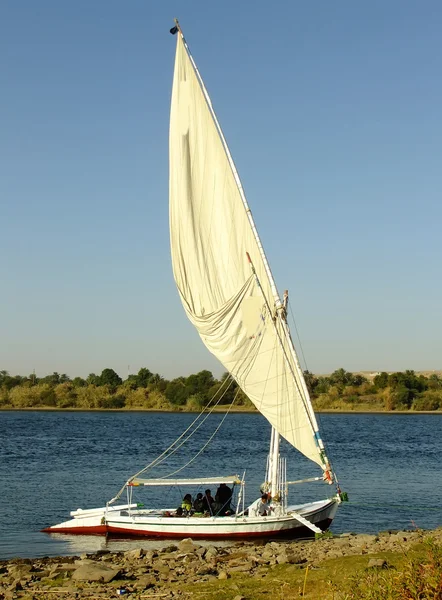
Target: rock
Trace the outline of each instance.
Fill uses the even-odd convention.
[[[219,553],[218,549],[214,546],[210,546],[206,549],[205,558],[206,560],[216,557]]]
[[[250,562],[246,562],[241,564],[231,566],[229,563],[228,568],[231,573],[232,572],[250,572],[254,567],[254,563]]]
[[[168,577],[170,573],[171,570],[169,566],[165,565],[155,565],[154,567],[154,571],[158,573],[162,576],[164,576]]]
[[[368,568],[377,568],[379,569],[384,568],[388,568],[388,564],[386,560],[384,559],[375,559],[373,558],[369,560],[367,569]]]
[[[134,590],[141,591],[155,587],[156,583],[156,578],[152,575],[142,575],[141,577],[137,578],[136,582],[134,582],[133,586]]]
[[[97,562],[89,558],[81,558],[76,560],[75,559],[74,563],[76,566],[80,566],[90,564],[97,564]]]
[[[115,568],[111,568],[104,564],[97,562],[93,564],[90,563],[81,565],[76,569],[72,575],[72,580],[83,581],[102,581],[103,583],[107,583],[111,581],[120,574],[120,569]]]
[[[286,554],[284,553],[285,554],[280,554],[276,556],[276,563],[279,564],[284,564],[288,563],[288,558]]]
[[[268,549],[265,549],[262,553],[262,558],[268,561],[274,558],[275,554],[272,550]]]
[[[8,586],[7,590],[10,591],[14,592],[15,591],[19,591],[23,589],[23,587],[20,581],[20,579],[16,579],[13,583]]]
[[[250,560],[254,563],[258,565],[265,565],[269,564],[269,560],[261,557],[259,556],[250,556]]]
[[[145,562],[150,563],[154,560],[153,559],[157,557],[158,555],[158,553],[154,551],[149,551],[145,552],[145,557],[144,555]]]
[[[226,580],[230,578],[231,577],[228,572],[224,571],[219,571],[218,575],[218,579],[221,580]]]
[[[19,565],[15,565],[12,569],[11,568],[9,574],[13,576],[16,579],[26,578],[30,578],[31,577],[30,573],[35,570],[34,569],[33,565],[29,564],[17,564]]]
[[[144,550],[141,548],[136,548],[138,549],[131,550],[124,553],[124,557],[128,560],[136,560],[141,559],[144,555]]]
[[[191,538],[186,538],[182,540],[181,540],[178,546],[179,551],[185,553],[195,552],[195,551],[201,547],[200,545],[196,545]]]
[[[203,565],[199,567],[196,572],[196,575],[210,575],[215,574],[217,573],[215,569],[212,567],[208,565]]]
[[[176,545],[170,545],[166,547],[162,550],[162,553],[166,553],[166,554],[170,553],[175,552],[179,549],[178,548]]]
[[[238,596],[235,596],[233,600],[245,600],[245,597],[241,595],[236,595]]]

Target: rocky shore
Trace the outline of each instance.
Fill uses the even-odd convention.
[[[253,543],[243,542],[227,547],[212,545],[203,546],[189,539],[170,544],[158,551],[144,550],[142,539],[139,549],[123,552],[102,551],[92,554],[77,556],[34,559],[13,559],[0,562],[0,600],[10,600],[18,598],[39,600],[61,598],[65,600],[82,599],[104,599],[125,596],[135,599],[142,598],[158,598],[165,599],[195,597],[205,598],[201,584],[215,582],[226,592],[219,596],[236,600],[251,598],[240,593],[240,587],[233,585],[236,579],[247,578],[268,580],[278,576],[280,565],[289,565],[299,570],[320,568],[326,561],[342,557],[361,556],[366,569],[377,569],[387,566],[387,559],[375,556],[389,553],[402,553],[430,536],[438,543],[442,543],[442,528],[431,532],[419,530],[394,532],[383,532],[377,535],[347,533],[333,537],[323,536],[315,540]]]

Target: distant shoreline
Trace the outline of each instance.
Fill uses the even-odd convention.
[[[173,410],[154,408],[87,408],[73,407],[69,408],[51,407],[40,407],[0,407],[0,412],[67,412],[110,413],[159,413],[182,414],[198,414],[202,411],[186,410]],[[442,415],[442,410],[427,411],[405,410],[407,411],[395,410],[371,410],[373,411],[363,410],[331,409],[325,409],[321,410],[314,410],[315,414],[386,414],[393,415],[397,414],[404,415],[419,415],[423,414],[438,415]],[[228,412],[238,414],[242,413],[247,414],[260,414],[258,410],[254,409],[237,407],[229,410],[218,407],[211,412],[220,413],[224,413]]]

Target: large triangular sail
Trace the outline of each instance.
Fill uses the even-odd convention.
[[[281,303],[235,168],[208,96],[180,29],[178,30],[170,120],[170,228],[172,261],[175,280],[185,311],[207,347],[233,376],[245,393],[281,436],[328,473],[328,466],[308,393],[284,317],[284,308]]]

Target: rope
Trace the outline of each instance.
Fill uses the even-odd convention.
[[[198,452],[195,456],[184,465],[178,469],[168,474],[163,478],[168,478],[178,473],[184,469],[192,463],[206,448],[210,443],[224,422],[230,411],[237,397],[239,392],[239,387],[228,409],[224,416],[212,434],[207,441]]]
[[[175,452],[185,443],[186,443],[212,413],[218,405],[234,381],[232,376],[230,374],[224,381],[219,389],[215,393],[207,405],[175,441],[161,454],[150,463],[131,477],[122,487],[118,492],[107,504],[107,506],[118,500],[129,482],[165,460]],[[186,435],[202,417],[210,404],[226,383],[229,383],[218,400],[200,423],[188,437],[180,444],[176,446]]]

